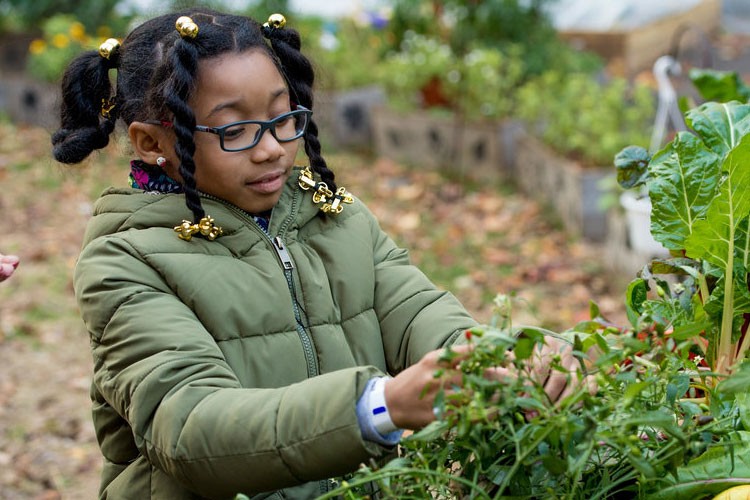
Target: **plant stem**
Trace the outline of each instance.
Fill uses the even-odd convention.
[[[515,441],[516,455],[515,460],[508,473],[503,480],[496,494],[501,495],[509,485],[510,481],[516,473],[524,459],[532,452],[536,450],[540,443],[544,441],[547,437],[556,428],[550,424],[545,430],[536,440],[527,447],[527,451],[522,451],[519,447],[519,442]]]
[[[459,476],[449,473],[421,468],[401,467],[396,469],[381,470],[374,474],[370,475],[363,479],[356,479],[351,481],[347,481],[348,485],[346,487],[348,492],[353,487],[360,486],[371,482],[394,477],[417,476],[438,477],[449,477],[451,481],[460,483],[468,488],[472,495],[479,495],[471,498],[481,498],[490,500],[489,494],[478,488],[478,485]],[[326,500],[339,497],[342,493],[343,486],[316,498],[319,500]]]
[[[733,252],[729,251],[727,257],[727,262],[725,270],[724,285],[724,295],[721,330],[719,337],[719,344],[717,356],[716,371],[720,374],[729,374],[730,368],[734,363],[733,351],[731,342],[732,336],[733,305],[734,299],[733,272],[733,265],[734,257]],[[733,241],[734,235],[733,221],[730,221],[729,238],[729,242]]]

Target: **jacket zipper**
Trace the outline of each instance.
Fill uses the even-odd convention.
[[[293,276],[294,265],[281,237],[276,235],[272,240],[273,247],[282,264],[290,293],[292,297],[293,308],[297,326],[297,330],[304,350],[308,373],[308,377],[313,377],[319,374],[319,369],[313,347],[312,340],[303,324],[297,299]]]
[[[294,265],[281,236],[292,219],[295,212],[298,200],[298,192],[294,193],[290,214],[281,224],[278,235],[272,238],[255,220],[240,209],[218,198],[202,193],[200,195],[221,203],[238,215],[241,219],[250,221],[252,226],[256,228],[270,243],[281,263],[291,297],[298,335],[302,344],[305,357],[308,376],[310,378],[320,374],[319,368],[315,354],[312,340],[304,325],[301,315],[295,288],[293,275]],[[318,480],[319,492],[323,494],[331,490],[330,480]]]
[[[308,377],[313,377],[320,374],[319,368],[315,354],[312,339],[303,322],[296,293],[293,274],[294,265],[281,237],[281,233],[273,238],[251,217],[244,211],[225,201],[202,192],[201,196],[218,202],[225,206],[244,220],[249,221],[263,236],[271,245],[281,263],[292,302],[297,332],[302,345],[306,363]],[[291,213],[293,215],[297,197],[295,192]],[[288,220],[281,227],[286,228]]]

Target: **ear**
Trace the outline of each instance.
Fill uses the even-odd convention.
[[[128,134],[132,145],[136,153],[141,160],[147,164],[156,165],[158,157],[163,157],[167,159],[169,166],[175,166],[179,164],[174,148],[176,140],[173,131],[159,125],[149,124],[135,121],[131,123],[128,128]]]

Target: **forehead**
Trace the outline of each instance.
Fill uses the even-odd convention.
[[[238,53],[229,53],[216,57],[203,60],[199,63],[195,89],[191,103],[197,118],[204,117],[224,108],[233,108],[245,111],[261,111],[278,97],[279,93],[287,88],[286,83],[277,66],[268,54],[261,50],[256,49]]]

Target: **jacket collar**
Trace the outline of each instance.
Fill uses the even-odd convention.
[[[193,216],[185,205],[185,200],[183,194],[171,194],[148,192],[139,189],[127,188],[108,188],[96,202],[94,208],[94,219],[88,226],[85,243],[97,237],[132,229],[144,229],[152,227],[174,228],[184,220],[192,220]],[[312,193],[301,189],[298,184],[298,179],[301,168],[295,167],[286,184],[280,198],[271,215],[269,233],[273,235],[295,231],[320,213],[319,206],[312,201]],[[214,219],[216,225],[223,228],[224,235],[233,233],[252,220],[252,216],[230,203],[205,195],[201,200],[205,213]]]

